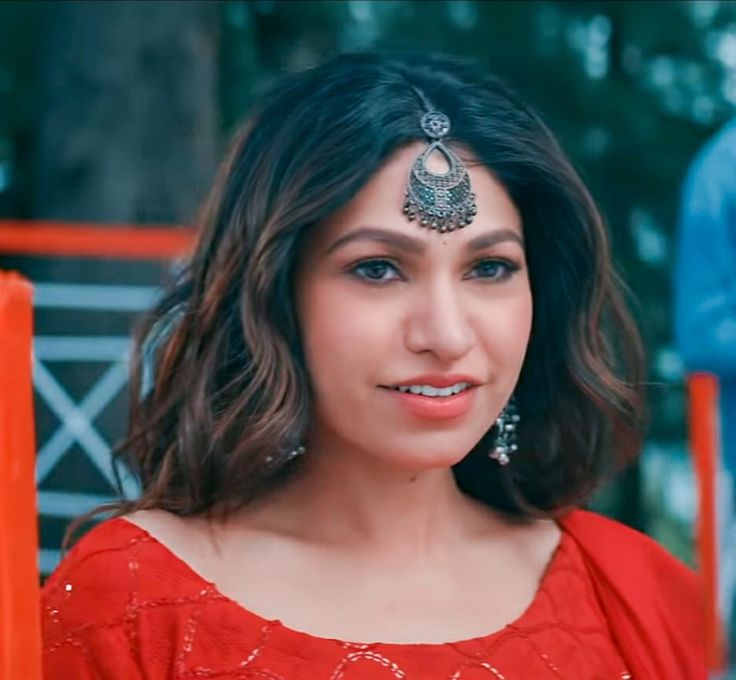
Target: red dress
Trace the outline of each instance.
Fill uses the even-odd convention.
[[[674,619],[678,612],[664,613],[665,618],[641,619],[633,610],[648,608],[649,593],[628,604],[631,611],[613,616],[627,618],[621,637],[610,612],[616,612],[618,591],[609,584],[601,590],[595,550],[588,551],[586,531],[600,537],[600,525],[632,542],[645,545],[687,582],[690,574],[649,540],[608,520],[578,510],[562,521],[562,538],[531,605],[516,621],[487,636],[443,644],[355,643],[318,637],[287,628],[278,621],[264,619],[227,597],[141,528],[121,518],[105,521],[79,541],[43,588],[44,680],[99,679],[153,680],[198,678],[291,680],[428,679],[567,680],[699,680],[706,677],[697,639]],[[672,627],[666,631],[639,631],[640,624]],[[662,638],[660,652],[651,652],[652,640]],[[661,668],[655,656],[660,653],[665,659]],[[616,552],[619,548],[607,541],[607,549]],[[690,619],[696,601],[688,602]],[[665,648],[671,642],[681,648]]]

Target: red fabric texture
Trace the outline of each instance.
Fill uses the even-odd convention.
[[[273,680],[455,679],[543,680],[563,677],[569,680],[625,679],[650,680],[698,680],[706,677],[695,622],[699,602],[692,574],[646,537],[590,513],[576,511],[561,522],[563,537],[546,571],[534,601],[516,621],[487,636],[444,644],[355,643],[312,636],[257,615],[224,595],[145,531],[122,518],[105,521],[81,539],[43,587],[44,680],[94,679],[159,680],[166,678],[261,678]]]
[[[650,538],[632,529],[590,512],[575,511],[560,522],[563,530],[574,538],[582,552],[607,618],[611,624],[620,649],[634,677],[649,680],[707,680],[704,637],[705,609],[700,583],[690,570],[672,557]]]

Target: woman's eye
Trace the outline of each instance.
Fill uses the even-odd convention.
[[[487,279],[495,281],[502,281],[511,277],[515,272],[519,270],[519,266],[509,261],[495,259],[493,260],[484,260],[476,264],[472,269],[473,275],[471,278],[476,278]]]
[[[350,271],[362,279],[373,282],[383,283],[400,278],[398,271],[393,264],[385,260],[377,260],[379,259],[361,262]]]

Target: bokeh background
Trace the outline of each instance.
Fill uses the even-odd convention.
[[[679,189],[688,164],[702,142],[731,117],[736,99],[736,4],[703,0],[673,2],[485,1],[254,1],[220,2],[0,2],[0,218],[23,220],[60,220],[98,225],[191,225],[227,142],[256,96],[285,72],[308,67],[339,51],[374,48],[439,50],[477,58],[485,68],[506,80],[541,112],[587,181],[609,224],[616,261],[631,291],[630,301],[648,344],[651,416],[646,446],[641,460],[595,498],[596,508],[648,532],[689,563],[693,562],[694,479],[687,449],[684,368],[673,344],[671,287]],[[105,456],[124,430],[127,404],[125,382],[127,337],[138,315],[151,303],[172,265],[157,262],[21,256],[0,254],[0,268],[19,270],[36,283],[36,410],[38,423],[42,569],[47,572],[58,562],[60,538],[71,517],[112,494]]]

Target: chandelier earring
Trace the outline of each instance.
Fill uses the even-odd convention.
[[[510,457],[518,450],[517,435],[517,428],[520,421],[520,417],[513,396],[497,417],[495,424],[497,428],[497,434],[493,449],[489,454],[490,458],[497,461],[499,465],[504,466],[510,462]]]
[[[302,456],[306,452],[306,448],[303,444],[299,443],[300,444],[288,446],[281,450],[278,456],[270,455],[266,456],[265,461],[269,466],[276,464],[282,465]]]
[[[288,454],[287,460],[291,460],[297,458],[301,456],[306,452],[306,448],[303,444],[299,444],[291,450]]]

